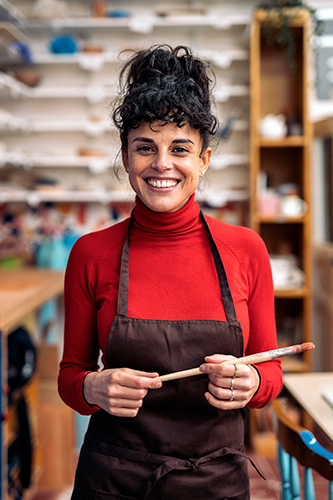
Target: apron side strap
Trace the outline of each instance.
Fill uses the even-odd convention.
[[[128,313],[128,297],[129,275],[129,248],[130,232],[130,228],[132,224],[133,216],[133,211],[129,223],[128,228],[125,240],[122,251],[121,259],[120,274],[118,294],[117,309],[117,315],[120,316],[127,317]]]

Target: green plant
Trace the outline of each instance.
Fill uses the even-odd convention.
[[[314,36],[318,36],[321,31],[321,22],[316,16],[316,10],[308,5],[302,0],[273,0],[258,4],[257,9],[267,10],[267,21],[263,28],[263,33],[268,44],[277,44],[285,48],[287,57],[288,66],[291,71],[296,71],[297,67],[296,48],[295,34],[291,26],[293,19],[296,19],[304,9],[309,12],[311,18]]]

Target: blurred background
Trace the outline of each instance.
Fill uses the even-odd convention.
[[[214,142],[210,172],[196,195],[204,212],[228,223],[252,227],[262,235],[270,255],[275,289],[278,339],[280,346],[309,341],[315,342],[317,350],[283,361],[285,373],[333,372],[333,140],[333,2],[328,0],[297,1],[207,0],[152,1],[122,0],[1,0],[0,5],[0,310],[2,411],[1,440],[2,498],[68,499],[78,452],[88,420],[75,414],[59,400],[56,387],[58,364],[61,353],[63,317],[62,290],[63,274],[72,245],[81,234],[101,229],[128,217],[133,206],[134,196],[122,171],[118,134],[111,120],[112,104],[117,95],[119,71],[131,52],[155,44],[188,45],[208,62],[215,74],[214,107],[220,121],[218,140]],[[249,416],[247,426],[248,447],[257,455],[275,458],[276,441],[269,409]],[[30,372],[18,380],[17,371],[26,365],[16,356],[19,349],[25,354],[30,352]],[[270,498],[278,498],[278,481]]]

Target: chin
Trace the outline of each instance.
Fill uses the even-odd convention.
[[[158,203],[154,202],[150,203],[150,202],[146,200],[146,201],[141,199],[146,206],[151,210],[156,212],[165,213],[170,213],[175,212],[181,209],[187,202],[187,199],[185,202],[177,204],[165,202],[164,203],[162,202]]]

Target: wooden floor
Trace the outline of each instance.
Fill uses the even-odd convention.
[[[251,500],[280,500],[280,485],[277,464],[275,458],[269,458],[248,453],[248,455],[254,462],[266,479],[265,480],[260,477],[254,468],[249,463],[249,469],[251,493]],[[31,500],[70,500],[71,492],[71,486],[67,486],[69,487],[62,491],[49,491],[37,493],[33,496]],[[314,481],[316,489],[317,498],[323,499],[328,498],[328,485],[327,481],[314,472]]]

